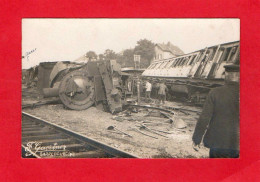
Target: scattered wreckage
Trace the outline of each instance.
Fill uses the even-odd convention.
[[[132,122],[132,126],[127,131],[134,131],[147,137],[155,139],[158,139],[162,137],[165,139],[170,139],[171,135],[175,133],[182,132],[186,133],[187,127],[187,123],[179,117],[177,113],[167,109],[148,105],[142,105],[128,104],[125,110],[113,116],[111,119],[115,120],[119,122],[127,121],[128,122]],[[107,129],[112,132],[131,137],[133,137],[124,131],[116,129],[116,126],[109,126]]]
[[[126,103],[128,94],[133,95],[133,79],[130,74],[121,72],[121,66],[114,61],[96,61],[87,63],[59,62],[48,66],[44,64],[43,68],[38,70],[38,88],[41,88],[41,92],[44,97],[55,97],[55,99],[47,101],[43,100],[37,103],[24,105],[23,104],[22,109],[30,107],[33,108],[42,105],[61,103],[67,108],[74,110],[84,110],[94,105],[98,107],[102,106],[103,110],[113,113],[112,119],[118,121],[127,120],[133,122],[133,126],[129,129],[150,138],[157,139],[162,137],[168,139],[173,132],[183,132],[187,126],[187,123],[177,117],[179,111],[180,112],[185,115],[189,115],[189,112],[197,113],[197,111],[181,108],[152,105],[142,105],[135,103]],[[116,126],[107,126],[108,131],[117,133],[129,137],[134,137],[126,131],[119,130]],[[148,112],[150,117],[158,117],[153,120],[148,117],[139,119],[137,118],[133,118],[134,113],[140,113],[143,112]],[[137,100],[130,97],[135,101]]]

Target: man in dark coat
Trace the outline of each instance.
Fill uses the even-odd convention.
[[[201,141],[204,134],[203,142],[205,147],[210,148],[210,158],[239,158],[239,65],[225,65],[225,85],[211,90],[204,105],[203,110],[198,121],[192,138],[195,151],[196,149],[197,151]]]
[[[160,104],[162,100],[162,104],[165,104],[166,97],[166,93],[168,90],[167,86],[165,84],[166,81],[164,79],[159,85],[158,96],[159,104]]]

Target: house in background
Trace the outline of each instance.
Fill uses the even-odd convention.
[[[184,53],[179,47],[175,46],[169,42],[166,44],[162,43],[162,44],[159,43],[155,44],[155,56],[153,60],[154,61],[165,59],[178,56],[183,55]]]

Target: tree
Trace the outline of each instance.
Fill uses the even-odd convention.
[[[123,52],[124,62],[126,67],[134,67],[134,50],[132,49],[127,49]]]
[[[124,60],[123,55],[117,54],[117,60],[116,58],[117,63],[121,65],[122,68],[124,65]]]
[[[134,53],[133,49],[127,49],[123,51],[123,54],[117,54],[117,63],[121,65],[123,67],[133,67],[134,65]]]
[[[102,54],[100,54],[98,55],[99,59],[100,60],[104,60],[105,58],[106,57]]]
[[[117,57],[116,53],[112,50],[108,49],[106,50],[105,51],[104,55],[107,60],[110,60],[118,58]]]
[[[90,51],[86,53],[86,56],[90,61],[94,59],[97,59],[97,55],[94,51]]]
[[[137,46],[134,49],[134,54],[139,55],[141,55],[141,62],[140,64],[141,68],[147,68],[150,64],[155,54],[155,49],[154,51],[155,45],[152,41],[146,39],[142,39],[137,42]]]

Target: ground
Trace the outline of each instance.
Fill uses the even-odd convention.
[[[138,112],[123,112],[116,115],[100,110],[96,107],[92,107],[86,110],[78,111],[65,109],[62,104],[56,104],[54,105],[44,105],[33,108],[25,108],[23,111],[39,117],[48,121],[69,129],[91,138],[132,154],[142,158],[203,158],[208,157],[208,149],[202,146],[199,151],[195,151],[192,147],[192,142],[191,138],[198,118],[199,116],[197,112],[182,112],[174,111],[174,115],[173,122],[182,119],[187,126],[181,129],[177,129],[174,123],[170,123],[168,119],[163,117],[155,111],[148,109],[138,109]],[[42,99],[32,87],[30,89],[23,87],[22,105],[29,104],[45,99]],[[187,106],[177,102],[166,102],[165,106],[189,109],[197,111],[201,111],[201,109],[193,106]],[[157,132],[165,136],[161,136],[146,130],[139,130],[149,136],[144,135],[136,131],[141,125],[141,124],[146,126],[150,129],[160,130],[168,133]],[[116,131],[115,128],[132,136],[130,137],[121,133]],[[108,130],[108,126],[114,126],[115,130]],[[151,136],[156,138],[149,137]]]

